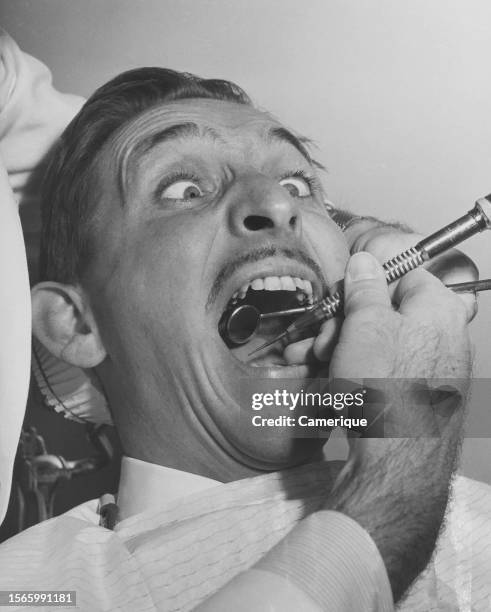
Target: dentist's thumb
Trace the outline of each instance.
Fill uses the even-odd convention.
[[[393,310],[384,271],[380,263],[368,252],[358,252],[351,257],[346,267],[344,285],[344,308],[345,316],[337,344],[332,355],[329,372],[331,377],[352,379],[369,378],[385,378],[390,375],[394,362],[397,358],[399,327],[398,316]]]
[[[353,255],[348,262],[345,273],[344,290],[345,297],[344,302],[344,311],[346,317],[361,310],[377,311],[381,316],[385,310],[392,310],[391,302],[384,270],[376,258],[367,252],[360,252]]]

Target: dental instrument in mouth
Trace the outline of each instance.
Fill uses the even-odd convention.
[[[417,243],[416,245],[391,259],[383,265],[388,283],[394,282],[410,271],[422,265],[434,257],[461,243],[468,238],[486,229],[491,229],[491,193],[483,198],[477,200],[474,207],[468,213]],[[271,340],[258,347],[249,354],[250,356],[282,340],[292,343],[300,339],[306,329],[324,322],[332,318],[342,309],[343,301],[343,293],[341,289],[329,295],[313,306],[296,310],[300,310],[304,313],[298,318],[283,332]],[[488,278],[480,288],[478,280],[469,291],[476,291],[490,289],[486,284],[490,282]],[[241,341],[236,344],[248,342],[254,333],[246,337],[244,332]],[[252,329],[252,322],[254,314],[251,310],[248,315],[249,319],[249,329]],[[269,313],[271,317],[275,314]]]
[[[262,321],[279,317],[288,317],[303,314],[315,307],[313,305],[288,309],[266,313],[262,313],[254,305],[245,304],[230,310],[220,323],[219,328],[221,335],[234,345],[240,345],[249,342],[256,333]]]
[[[266,313],[261,313],[255,306],[246,304],[237,307],[230,312],[226,318],[221,324],[221,332],[223,336],[225,334],[229,341],[235,345],[240,345],[249,342],[256,334],[263,320],[272,319],[280,317],[290,317],[302,314],[307,313],[316,307],[316,304]],[[452,284],[447,284],[446,287],[457,293],[476,293],[482,291],[491,290],[491,279],[481,279],[483,280]]]

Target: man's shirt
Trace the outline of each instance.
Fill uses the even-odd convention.
[[[117,500],[121,520],[145,511],[149,508],[156,507],[162,507],[187,496],[220,485],[220,482],[212,479],[159,465],[124,456],[121,465],[121,473]]]
[[[303,519],[320,508],[334,477],[327,462],[223,484],[213,485],[168,501],[156,499],[151,489],[158,488],[165,491],[168,475],[175,484],[180,474],[156,466],[138,462],[137,472],[127,478],[125,496],[133,495],[156,504],[125,518],[111,531],[98,526],[97,499],[29,529],[0,545],[1,589],[52,589],[77,591],[78,604],[82,610],[191,610],[241,572],[251,567]],[[490,577],[491,573],[491,487],[459,476],[454,483],[451,502],[433,561],[411,588],[408,596],[397,608],[405,612],[489,610],[491,601]],[[331,585],[332,600],[344,601],[363,588],[363,605],[332,608],[338,612],[360,610],[377,612],[391,609],[390,586],[378,551],[366,532],[355,522],[339,513],[332,513],[334,519],[326,528],[333,544],[331,572],[324,562],[318,580],[337,578]],[[140,486],[136,476],[141,477],[146,472]],[[129,461],[126,469],[133,470]]]
[[[190,482],[189,475],[134,461],[138,468],[126,481],[134,483],[120,497],[133,495],[156,504],[117,523],[113,532],[98,526],[96,499],[63,515],[32,527],[0,545],[0,589],[61,590],[77,590],[77,604],[83,610],[162,610],[167,612],[190,610],[212,595],[240,573],[251,568],[301,521],[320,509],[337,472],[327,463],[319,463],[228,483],[202,487],[203,482],[193,481],[201,490],[187,493],[181,488],[183,496],[169,500],[157,500],[152,489],[160,488],[165,492],[167,483]],[[366,531],[351,519],[337,512],[330,512],[317,550],[312,551],[313,559],[319,559],[317,579],[329,584],[329,595],[337,612],[361,610],[382,612],[392,610],[392,597],[384,565],[377,548]],[[333,547],[326,551],[326,540]],[[145,473],[142,481],[135,478]]]

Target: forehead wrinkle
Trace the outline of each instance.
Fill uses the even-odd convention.
[[[206,126],[201,126],[191,121],[175,124],[158,131],[149,133],[148,135],[141,137],[140,134],[145,131],[145,123],[133,131],[118,152],[116,156],[116,163],[120,196],[124,205],[126,198],[126,194],[128,190],[128,184],[129,176],[137,165],[137,161],[147,154],[155,147],[161,144],[179,139],[204,138],[208,138],[214,142],[218,140],[222,140],[220,135],[212,127]],[[152,126],[154,122],[150,122]]]

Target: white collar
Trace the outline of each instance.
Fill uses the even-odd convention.
[[[221,484],[220,482],[209,478],[129,457],[123,456],[122,461],[118,495],[119,519],[122,520],[156,506],[163,507],[169,503],[193,493]]]

